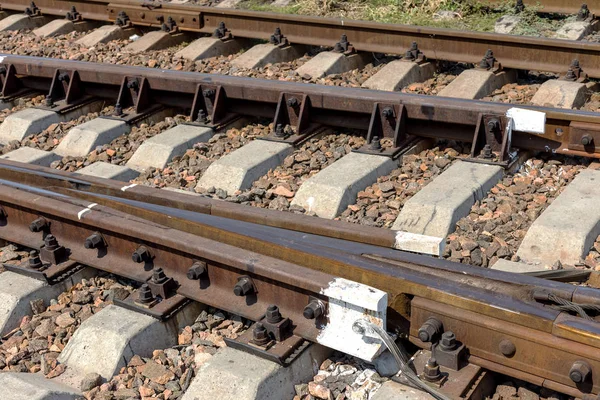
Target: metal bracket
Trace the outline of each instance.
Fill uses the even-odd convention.
[[[476,69],[485,70],[490,71],[496,74],[500,73],[503,69],[501,64],[497,60],[494,56],[492,49],[487,49],[486,53],[480,62],[476,67]]]
[[[156,268],[153,272],[153,274],[151,278],[147,280],[147,284],[150,288],[153,296],[158,297],[160,296],[161,299],[168,299],[174,295],[179,285],[172,277],[167,277],[162,268]]]
[[[501,166],[505,168],[510,168],[516,159],[517,152],[512,150],[511,146],[513,122],[511,118],[501,115],[497,115],[479,114],[474,136],[470,156],[465,160],[467,161]]]
[[[388,156],[393,158],[409,146],[413,144],[417,139],[407,135],[405,126],[408,117],[406,111],[405,106],[401,104],[391,104],[375,103],[373,108],[365,145],[354,151],[360,153]],[[382,149],[380,141],[383,137],[393,138],[393,143],[390,148]]]
[[[22,86],[21,82],[16,73],[15,65],[9,64],[5,66],[0,66],[0,81],[2,88],[0,94],[0,101],[4,102],[8,102],[20,97],[22,97],[34,92],[33,90]]]
[[[581,7],[577,14],[577,18],[576,16],[577,21],[592,21],[595,19],[595,15],[591,13],[589,9],[587,4],[583,3]]]
[[[212,36],[221,40],[222,41],[227,41],[234,38],[230,30],[226,28],[225,24],[224,22],[220,22],[218,28],[214,31]]]
[[[273,124],[274,131],[263,139],[265,140],[283,142],[295,145],[299,144],[318,131],[321,125],[310,122],[311,103],[310,99],[306,94],[298,93],[280,93]]]
[[[569,132],[569,142],[568,147],[570,150],[585,151],[583,152],[593,153],[600,150],[600,130],[595,124],[582,122],[571,122]]]
[[[356,50],[353,45],[349,42],[346,34],[342,34],[341,37],[340,41],[336,43],[332,51],[338,53],[342,53],[345,55],[349,55],[353,54],[357,51]]]
[[[115,25],[116,25],[124,29],[127,28],[133,27],[133,25],[129,17],[125,11],[119,11],[115,19]]]
[[[161,30],[168,33],[172,35],[178,33],[179,33],[179,29],[174,19],[170,16],[169,15],[166,22],[164,22],[161,26]]]
[[[256,325],[256,323],[235,339],[224,337],[224,340],[227,346],[273,361],[285,367],[289,365],[305,350],[309,347],[311,343],[298,336],[294,335],[289,336],[280,342],[271,341],[268,346],[261,346],[253,343],[253,331]]]
[[[44,105],[35,107],[36,108],[44,109],[56,112],[60,114],[64,114],[75,109],[79,108],[96,100],[94,96],[86,95],[79,74],[76,70],[72,71],[66,71],[56,69],[55,73]]]
[[[152,104],[151,89],[148,80],[143,77],[134,77],[126,76],[123,79],[115,107],[115,112],[113,116],[103,116],[102,118],[121,120],[129,124],[133,124],[144,118],[161,110],[165,107],[157,103]],[[123,111],[131,107],[133,109],[128,112]]]
[[[562,80],[574,82],[585,83],[588,81],[588,76],[582,69],[578,60],[574,59],[571,63],[565,75],[560,78]]]
[[[198,84],[196,90],[190,114],[190,124],[209,127],[216,130],[240,118],[239,114],[227,112],[227,96],[224,88],[220,85],[208,85]]]
[[[281,48],[288,46],[290,44],[287,38],[282,34],[281,29],[277,27],[274,32],[271,36],[269,42],[272,44]]]
[[[63,281],[85,267],[82,265],[72,260],[69,260],[53,265],[44,265],[44,268],[33,268],[29,266],[30,262],[28,260],[16,265],[8,263],[4,263],[3,266],[6,270],[13,272],[39,280],[48,283],[49,285],[53,285]]]
[[[79,22],[83,21],[83,16],[77,11],[75,6],[74,5],[70,8],[72,9],[66,14],[66,19],[72,22]]]
[[[37,7],[35,3],[33,1],[30,3],[30,7],[27,7],[25,10],[25,14],[31,18],[41,16],[42,14],[41,10]]]
[[[422,64],[426,62],[428,60],[427,59],[424,54],[418,47],[417,41],[413,41],[411,44],[411,49],[407,50],[403,58],[402,59],[403,61],[407,61],[414,62],[418,64]]]
[[[134,300],[138,297],[137,291],[135,291],[123,300],[114,298],[115,305],[147,315],[148,315],[161,321],[166,321],[192,301],[179,294],[176,294],[167,299],[163,299],[160,301],[153,303],[153,305],[149,307],[142,306]]]

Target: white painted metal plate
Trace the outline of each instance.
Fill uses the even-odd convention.
[[[546,114],[543,112],[520,108],[511,108],[506,112],[506,116],[513,119],[513,130],[523,132],[538,134],[545,134]]]
[[[352,328],[354,322],[360,319],[367,319],[371,322],[385,329],[386,325],[387,293],[369,286],[341,278],[337,278],[326,287],[320,293],[328,297],[328,323],[320,327],[321,331],[317,338],[317,342],[323,345],[368,361],[375,359],[386,347],[380,339],[356,334]]]
[[[414,252],[424,254],[428,254],[437,256],[441,256],[445,245],[445,238],[443,238],[414,233],[402,231],[397,231],[396,234],[394,247],[399,250]]]

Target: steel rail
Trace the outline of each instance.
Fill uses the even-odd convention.
[[[523,0],[524,7],[533,7],[540,12],[564,14],[577,14],[579,11],[583,3],[587,4],[591,13],[596,13],[600,11],[600,2],[596,1],[587,1],[583,0],[579,2],[571,0]],[[491,5],[497,5],[506,4],[506,1],[498,0],[477,0],[481,3],[487,3]],[[514,0],[513,3],[517,4]]]
[[[375,105],[403,105],[406,111],[405,133],[418,137],[449,139],[471,142],[481,115],[504,116],[514,105],[488,102],[370,90],[228,76],[105,64],[0,54],[0,65],[14,67],[19,80],[18,84],[27,88],[48,91],[56,71],[77,72],[81,83],[81,91],[86,94],[116,100],[125,78],[143,78],[148,84],[144,101],[149,104],[158,104],[190,110],[193,106],[195,97],[206,88],[223,90],[221,114],[229,113],[273,118],[282,95],[287,94],[307,97],[310,102],[310,110],[307,116],[308,121],[327,126],[368,130]],[[600,157],[600,114],[591,112],[531,106],[518,106],[543,113],[546,120],[544,134],[533,134],[512,130],[512,145],[518,148],[596,158]],[[579,142],[583,134],[591,136],[594,146],[584,148]]]
[[[187,297],[211,304],[253,319],[259,318],[265,304],[275,303],[298,324],[297,334],[319,342],[318,330],[322,328],[306,322],[298,313],[299,305],[304,306],[310,296],[327,285],[332,277],[341,277],[373,286],[388,293],[389,329],[410,322],[410,340],[423,348],[429,345],[418,340],[417,330],[431,316],[441,319],[446,329],[456,330],[474,358],[493,370],[514,369],[519,378],[580,397],[587,393],[598,393],[600,386],[596,380],[586,387],[576,386],[569,378],[569,367],[577,361],[586,361],[596,372],[600,366],[600,325],[543,306],[532,299],[532,292],[543,290],[573,301],[600,304],[600,294],[598,290],[495,271],[354,243],[297,234],[274,228],[259,228],[246,224],[222,225],[227,223],[206,215],[200,222],[194,220],[194,213],[177,211],[166,207],[149,207],[142,202],[123,202],[98,195],[99,205],[90,209],[90,201],[27,187],[21,183],[3,181],[0,198],[3,214],[0,237],[35,248],[39,245],[40,233],[33,233],[28,228],[31,221],[42,216],[50,222],[50,231],[69,251],[72,260],[144,282],[149,276],[150,270],[132,262],[129,254],[141,243],[153,253],[152,265],[161,267],[181,284],[178,291]],[[240,273],[250,275],[260,287],[255,301],[247,304],[226,290]],[[211,286],[202,287],[186,278],[185,273],[193,261],[200,258],[208,262]],[[109,245],[102,256],[83,246],[84,238],[95,232],[101,233]],[[518,350],[514,356],[506,357],[498,350],[499,343],[505,340],[513,342]],[[144,218],[120,211],[112,206],[134,211]],[[180,228],[175,229],[162,224],[169,221]],[[243,247],[235,235],[245,236]],[[103,200],[111,201],[111,207],[102,206]],[[210,233],[212,240],[201,237]],[[550,362],[559,358],[563,363]],[[83,209],[91,210],[82,216]]]
[[[212,34],[222,21],[235,37],[268,40],[278,27],[292,44],[334,46],[342,34],[346,34],[349,40],[358,51],[392,54],[404,54],[414,40],[427,57],[431,59],[471,63],[478,63],[489,48],[493,51],[495,56],[504,67],[525,70],[537,70],[558,73],[565,73],[573,59],[578,59],[584,71],[591,77],[600,78],[600,44],[575,41],[497,34],[405,25],[283,14],[224,9],[189,5],[174,5],[166,3],[151,3],[135,0],[122,0],[117,2],[77,0],[39,0],[35,2],[45,15],[64,16],[73,4],[84,18],[109,22],[114,22],[120,12],[125,12],[134,26],[158,27],[170,17],[177,23],[180,30]],[[28,0],[8,0],[2,2],[2,9],[22,11],[31,4]],[[592,11],[597,10],[597,4],[588,4]],[[566,3],[566,0],[552,0]]]

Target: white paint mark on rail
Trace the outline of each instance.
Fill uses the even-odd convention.
[[[121,190],[121,191],[125,191],[138,185],[134,183],[134,184],[127,185],[122,187]]]
[[[97,203],[92,203],[82,210],[77,214],[78,218],[78,220],[81,220],[82,216],[87,213],[90,212],[92,208],[98,205]]]

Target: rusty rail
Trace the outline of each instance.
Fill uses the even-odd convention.
[[[369,22],[272,13],[266,13],[163,3],[154,4],[135,0],[122,0],[117,2],[73,0],[39,0],[35,3],[45,15],[65,16],[73,4],[84,18],[109,22],[114,22],[120,12],[125,12],[134,26],[158,27],[171,16],[180,30],[212,34],[222,21],[235,37],[268,40],[278,27],[292,44],[334,46],[342,34],[346,34],[354,47],[359,51],[393,54],[404,54],[414,40],[428,58],[459,62],[478,63],[489,48],[493,50],[495,57],[505,68],[530,69],[559,73],[565,73],[573,59],[578,59],[585,72],[591,77],[600,78],[600,44],[542,38],[496,34],[404,25]],[[22,11],[31,4],[29,0],[9,0],[1,2],[4,10]],[[566,6],[569,2],[565,0],[548,0],[555,7]],[[599,13],[597,2],[588,2],[591,11]],[[574,7],[570,4],[569,11]]]
[[[411,137],[451,139],[472,142],[484,116],[502,119],[513,105],[459,99],[307,84],[144,68],[0,54],[0,60],[4,73],[0,75],[3,85],[1,98],[5,101],[22,90],[34,89],[46,92],[54,104],[46,109],[57,111],[72,109],[79,102],[89,102],[91,97],[110,99],[124,108],[134,106],[132,113],[124,113],[119,117],[131,122],[161,106],[175,107],[190,111],[191,120],[195,121],[200,111],[209,116],[214,126],[225,123],[236,115],[260,116],[279,121],[287,97],[295,97],[302,105],[302,125],[318,124],[334,127],[359,129],[370,132],[376,129],[371,122],[376,118],[381,118],[381,108],[395,109],[394,128],[375,131],[376,136],[403,137],[405,146]],[[532,134],[512,129],[512,145],[518,148],[598,158],[600,154],[600,115],[590,112],[529,106],[519,106],[545,114],[544,133]],[[66,73],[74,83],[60,93],[57,88],[67,84],[59,78]],[[581,144],[584,135],[588,139],[586,147]],[[279,140],[274,134],[270,139]]]
[[[95,206],[90,206],[89,193],[73,189],[62,191],[47,185],[51,170],[39,168],[48,173],[36,182],[42,189],[22,184],[17,176],[11,176],[16,182],[2,180],[0,238],[38,248],[42,236],[52,234],[66,248],[71,260],[144,282],[150,279],[152,267],[162,267],[166,274],[177,281],[177,294],[231,311],[254,320],[261,318],[267,304],[278,304],[283,315],[290,317],[296,326],[293,333],[318,342],[322,330],[327,328],[327,319],[320,325],[302,316],[302,309],[313,297],[328,302],[322,291],[338,276],[388,292],[388,330],[401,329],[417,345],[428,348],[430,343],[422,341],[418,330],[430,318],[437,318],[446,330],[453,330],[468,349],[473,363],[577,397],[600,391],[597,373],[600,369],[600,325],[547,307],[534,300],[536,292],[552,293],[569,301],[600,304],[600,294],[598,290],[474,267],[378,247],[233,221],[146,203],[97,194],[93,194]],[[259,289],[251,302],[235,297],[231,290],[240,275],[249,276]],[[577,385],[570,378],[571,367],[578,362],[585,362],[594,372],[585,385]],[[209,285],[203,285],[186,275],[191,266],[199,261],[207,263]],[[84,247],[85,239],[99,233],[107,244],[103,252]],[[151,261],[141,264],[133,262],[130,255],[142,244],[152,256]],[[30,231],[30,223],[41,217],[48,223],[45,233]],[[160,192],[171,203],[176,194]],[[505,349],[516,348],[510,355]]]

